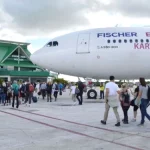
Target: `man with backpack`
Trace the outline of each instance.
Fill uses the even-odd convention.
[[[12,106],[14,109],[15,99],[16,98],[17,103],[16,104],[16,108],[19,108],[19,84],[18,86],[17,81],[14,81],[12,86],[13,94],[13,99]]]
[[[30,108],[32,98],[33,96],[34,89],[34,85],[29,82],[27,82],[25,89],[26,87],[26,97],[25,104],[27,105],[28,100],[29,102],[29,106]]]
[[[77,86],[79,90],[79,92],[77,94],[76,98],[78,99],[79,103],[79,105],[82,105],[83,101],[83,95],[84,85],[80,80],[77,84]],[[80,98],[79,99],[79,97],[80,97]]]

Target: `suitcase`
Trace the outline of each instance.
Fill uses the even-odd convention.
[[[33,96],[32,99],[34,103],[37,103],[37,97]]]

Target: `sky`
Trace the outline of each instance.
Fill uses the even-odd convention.
[[[150,26],[150,9],[149,0],[54,0],[0,0],[0,40],[10,40],[23,42],[27,42],[31,43],[28,48],[30,51],[32,53],[39,49],[49,41],[53,38],[64,34],[72,32],[86,29],[106,27],[115,27],[116,25],[119,27],[137,27]],[[63,77],[70,80],[77,80],[77,78],[63,75],[59,75],[59,77]]]

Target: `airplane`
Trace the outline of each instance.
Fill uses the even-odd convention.
[[[139,79],[139,77],[143,77],[147,79],[150,77],[150,28],[146,27],[113,27],[108,28],[99,28],[80,31],[75,32],[71,33],[61,36],[55,38],[51,40],[43,47],[31,55],[31,60],[33,63],[49,70],[63,74],[87,78],[100,79],[108,79],[110,75],[114,75],[116,79],[124,80],[122,79]]]

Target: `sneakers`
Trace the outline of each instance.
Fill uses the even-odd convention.
[[[118,127],[120,126],[120,122],[119,122],[116,124],[114,125]]]
[[[134,118],[130,121],[132,122],[136,122],[136,119]]]
[[[136,125],[140,127],[144,126],[144,124],[139,123],[141,124]]]
[[[101,123],[105,125],[106,125],[106,121],[101,120]]]

